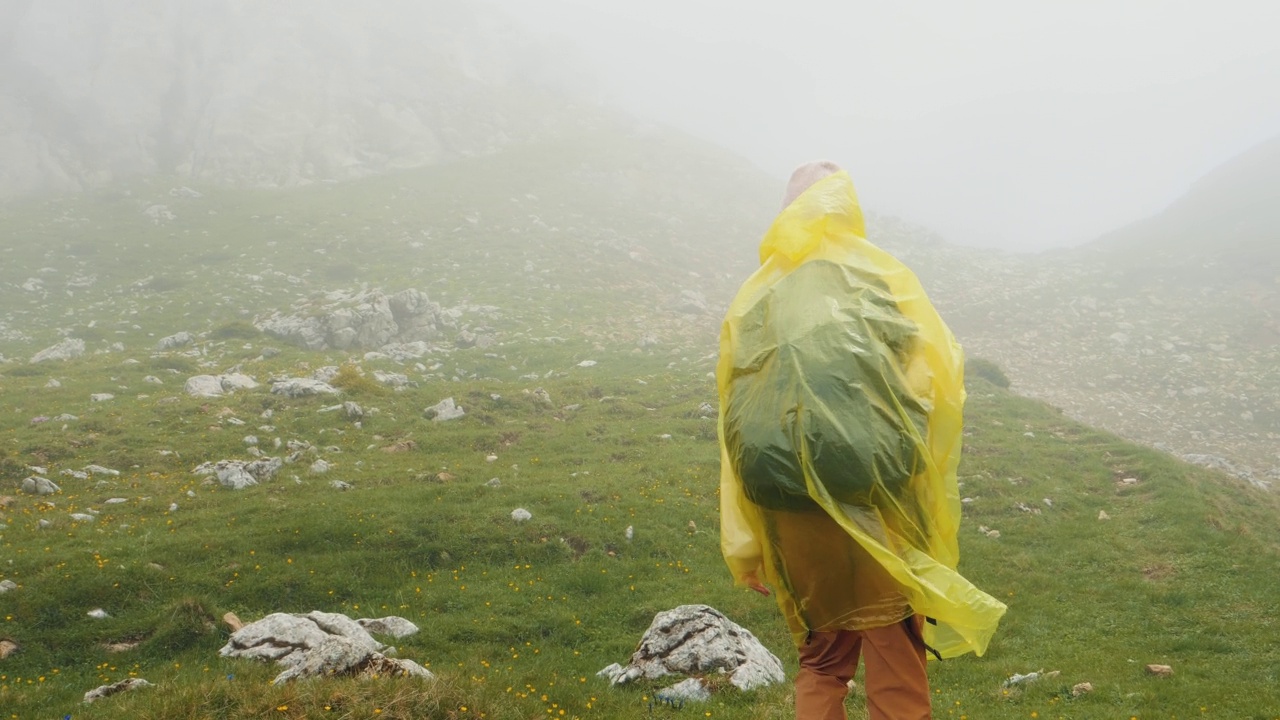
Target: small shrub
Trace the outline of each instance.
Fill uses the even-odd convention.
[[[329,384],[334,387],[353,394],[381,395],[386,393],[386,389],[377,382],[365,374],[355,365],[351,363],[346,363],[341,366],[336,374]]]
[[[971,358],[966,361],[965,368],[966,377],[974,377],[981,378],[1001,388],[1008,389],[1011,385],[1011,381],[995,362],[981,358]]]
[[[215,328],[211,333],[211,337],[218,340],[241,339],[254,339],[261,335],[261,331],[251,323],[243,320],[236,320],[224,323]]]

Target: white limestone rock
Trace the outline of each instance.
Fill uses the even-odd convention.
[[[658,614],[644,635],[626,667],[610,673],[612,684],[625,684],[640,678],[652,679],[671,674],[696,675],[701,676],[713,671],[728,674],[730,683],[743,690],[784,682],[785,676],[781,662],[757,640],[753,634],[730,620],[717,610],[705,605],[684,605]]]
[[[50,480],[44,477],[32,476],[24,479],[21,485],[21,491],[28,494],[39,495],[49,495],[61,492],[61,488]]]
[[[142,678],[133,677],[115,683],[101,686],[93,690],[86,692],[83,698],[84,704],[92,703],[100,699],[123,692],[149,687],[154,687],[154,684]]]
[[[406,619],[398,616],[388,616],[374,619],[365,618],[357,619],[357,623],[367,631],[373,634],[387,635],[400,639],[419,633],[420,629],[417,625]]]
[[[67,338],[59,343],[39,352],[31,358],[30,362],[34,364],[47,361],[68,360],[80,357],[85,354],[85,344],[83,340],[75,338]]]
[[[272,393],[294,398],[316,395],[330,395],[340,393],[337,389],[324,382],[308,378],[290,378],[285,380],[273,381],[271,389]]]
[[[194,342],[194,338],[190,332],[183,331],[172,335],[165,337],[158,341],[156,347],[158,351],[164,351],[176,349],[190,345]]]
[[[465,416],[465,410],[461,407],[457,405],[452,397],[448,397],[441,401],[435,405],[428,408],[424,411],[424,416],[429,419],[438,422],[450,421]]]

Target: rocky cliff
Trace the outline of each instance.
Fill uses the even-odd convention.
[[[530,46],[497,16],[464,0],[384,0],[372,5],[331,0],[288,0],[266,3],[237,0],[173,3],[162,0],[15,0],[0,6],[0,196],[39,190],[78,190],[144,174],[169,174],[199,180],[263,186],[284,186],[354,177],[483,154],[515,141],[536,137],[582,118],[565,100],[536,84],[554,55]]]

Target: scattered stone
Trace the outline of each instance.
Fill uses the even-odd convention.
[[[184,331],[162,338],[156,345],[158,351],[165,351],[184,347],[194,342],[194,338],[189,332]]]
[[[491,454],[486,456],[485,460],[486,462],[491,463],[497,461],[498,457],[495,455]]]
[[[688,678],[681,682],[655,692],[655,697],[660,700],[669,700],[679,702],[704,702],[710,700],[711,692],[700,678]]]
[[[1100,510],[1098,516],[1098,521],[1106,521],[1111,519],[1109,515],[1107,514],[1105,510]]]
[[[46,383],[44,387],[48,389],[56,389],[61,387],[61,383],[56,379],[50,378]]]
[[[714,419],[718,416],[718,412],[715,406],[708,402],[702,402],[694,413],[695,417],[706,419]]]
[[[139,646],[141,643],[135,640],[136,641],[125,641],[113,643],[107,643],[102,646],[108,653],[117,653],[126,652]]]
[[[424,410],[424,416],[429,419],[438,422],[448,421],[463,417],[465,413],[464,409],[456,405],[453,397],[448,397],[436,404]]]
[[[220,652],[222,656],[274,661],[286,667],[272,682],[277,684],[304,677],[341,675],[358,676],[378,675],[432,677],[431,673],[412,661],[389,658],[382,654],[388,647],[377,641],[357,622],[344,615],[314,611],[306,615],[275,613],[235,631]]]
[[[279,394],[291,398],[295,398],[315,395],[330,394],[338,394],[338,390],[324,382],[308,378],[291,378],[286,380],[273,381],[271,389],[272,394]]]
[[[85,344],[83,340],[72,338],[67,338],[59,343],[41,351],[31,358],[31,364],[54,360],[69,360],[83,356],[85,352]]]
[[[359,625],[372,634],[388,635],[397,639],[401,639],[418,633],[420,629],[417,625],[406,619],[398,616],[390,616],[381,618],[373,619],[364,618],[355,620]]]
[[[92,515],[84,513],[73,513],[69,515],[71,519],[78,522],[92,522],[97,519]]]
[[[107,619],[111,617],[103,608],[97,608],[87,612],[88,616],[95,619]]]
[[[359,348],[380,349],[392,355],[392,349],[408,344],[421,343],[439,338],[443,330],[454,326],[455,314],[444,311],[421,291],[410,289],[388,296],[379,290],[351,293],[341,291],[326,293],[321,299],[305,301],[295,306],[294,314],[277,313],[254,322],[264,332],[285,342],[314,350]]]
[[[123,692],[148,687],[152,687],[155,685],[142,678],[129,678],[112,684],[101,686],[93,690],[86,692],[83,699],[83,703],[92,703],[100,699]]]
[[[632,525],[628,525],[624,532],[624,536],[627,542],[632,542],[634,535],[634,528]]]
[[[212,475],[225,487],[236,490],[255,485],[274,476],[283,465],[283,461],[278,458],[264,458],[250,462],[231,460],[224,460],[216,462],[206,462],[192,470],[194,474],[207,476]]]
[[[1071,695],[1075,698],[1093,691],[1094,689],[1093,685],[1089,682],[1081,682],[1073,686],[1071,690]]]
[[[91,402],[106,402],[115,399],[114,395],[110,393],[95,393],[90,395]]]
[[[0,595],[10,591],[18,588],[18,585],[14,581],[6,579],[7,580],[0,581]]]
[[[56,484],[44,477],[31,476],[23,480],[21,487],[22,492],[35,495],[49,495],[61,492],[61,488]]]
[[[1171,677],[1174,673],[1173,669],[1170,665],[1156,664],[1147,664],[1144,669],[1149,674],[1158,677]]]
[[[591,360],[584,360],[578,363],[577,362],[577,367],[586,368],[593,367],[598,364],[597,361]]]
[[[638,647],[625,668],[614,664],[599,673],[618,686],[642,678],[651,679],[671,674],[704,675],[712,671],[728,674],[730,682],[743,691],[784,681],[785,675],[781,662],[758,641],[752,633],[731,621],[720,612],[706,605],[685,605],[658,614],[642,637]]]
[[[342,406],[347,419],[359,420],[365,416],[365,412],[359,404],[351,401],[345,401]]]
[[[399,373],[392,373],[374,370],[373,375],[374,379],[380,383],[397,389],[401,389],[407,387],[411,384],[406,374]]]
[[[518,523],[529,520],[533,517],[530,512],[523,508],[514,509],[511,514],[512,519]]]
[[[550,407],[554,407],[554,404],[550,395],[544,388],[538,386],[532,393],[534,400],[540,404]]]
[[[353,486],[351,484],[341,480],[334,480],[330,483],[330,487],[342,491],[350,490]]]
[[[313,474],[323,474],[329,472],[332,466],[326,461],[322,459],[318,459],[309,466],[309,471]]]
[[[129,501],[125,498],[114,497],[116,498],[110,498],[104,501],[103,504],[108,505],[121,504],[126,503]]]
[[[42,518],[37,521],[37,527],[40,529],[47,529],[52,527],[53,523],[46,518]]]
[[[15,641],[4,639],[0,641],[0,660],[8,658],[21,650],[21,648]]]
[[[493,488],[497,488],[501,486],[501,482],[499,478],[496,477],[491,479],[484,483],[485,487]]]

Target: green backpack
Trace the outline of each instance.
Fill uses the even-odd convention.
[[[916,338],[916,325],[901,313],[882,280],[851,266],[811,259],[777,282],[739,321],[722,429],[729,457],[750,501],[769,509],[798,511],[815,509],[803,468],[838,502],[865,507],[877,504],[877,490],[899,497],[922,467],[920,451],[927,433],[928,409],[907,389],[903,374]]]

